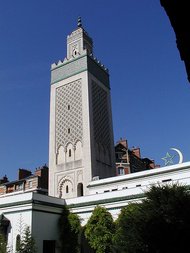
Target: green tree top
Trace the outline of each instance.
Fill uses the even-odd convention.
[[[20,253],[36,253],[37,251],[35,241],[31,234],[29,226],[27,226],[24,231],[23,238],[20,239],[22,240],[18,243],[17,248],[17,252]]]
[[[104,207],[98,206],[94,208],[94,210],[86,225],[85,236],[89,242],[90,246],[98,253],[106,253],[111,251],[112,245],[112,239],[114,232],[115,228],[112,216],[111,215]]]
[[[114,238],[114,245],[120,252],[135,253],[142,253],[144,252],[149,253],[188,252],[187,249],[189,245],[188,241],[190,232],[190,195],[185,186],[175,185],[164,185],[152,186],[149,191],[145,194],[146,198],[141,202],[143,203],[130,204],[122,210],[117,220],[116,231]]]
[[[131,203],[126,206],[126,207],[122,208],[117,220],[116,221],[116,232],[113,238],[114,248],[120,252],[135,253],[139,252],[143,252],[144,245],[142,241],[141,234],[141,232],[143,228],[143,217],[141,207],[141,205],[137,203]],[[141,249],[141,251],[138,250]]]

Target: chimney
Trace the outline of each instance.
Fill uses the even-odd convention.
[[[132,149],[132,153],[139,158],[141,158],[140,149],[139,147],[135,147],[137,148],[133,147]]]
[[[6,175],[4,177],[0,179],[0,184],[3,184],[9,182],[9,181]]]
[[[31,171],[24,169],[19,168],[18,175],[18,180],[20,180],[28,177],[32,174]]]
[[[128,144],[126,139],[119,138],[121,139],[118,141],[117,140],[117,144],[121,144],[125,147],[128,148]]]

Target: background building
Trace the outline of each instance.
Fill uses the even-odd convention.
[[[159,165],[155,165],[155,164],[154,160],[147,158],[141,158],[140,148],[138,147],[133,147],[130,149],[128,148],[128,144],[126,139],[122,139],[122,137],[117,143],[115,146],[115,150],[116,168],[116,175],[123,175],[127,174],[141,171],[146,170],[148,170],[160,167]]]
[[[7,177],[5,176],[1,179],[0,180],[0,195],[11,194],[11,193],[20,192],[34,191],[43,194],[48,194],[48,168],[45,164],[44,166],[40,167],[35,170],[34,174],[29,170],[23,169],[19,169],[18,172],[18,179],[14,181],[9,182]]]

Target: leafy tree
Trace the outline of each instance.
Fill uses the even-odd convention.
[[[81,229],[80,220],[76,214],[71,213],[67,207],[65,205],[63,208],[62,214],[59,220],[59,224],[60,238],[61,248],[61,252],[66,253],[74,253],[79,252],[79,237]]]
[[[190,232],[190,195],[185,186],[176,185],[153,186],[150,191],[146,192],[146,198],[143,202],[143,207],[145,215],[146,226],[144,236],[144,241],[148,246],[149,252],[187,252],[188,240]]]
[[[84,226],[81,228],[80,243],[80,252],[82,253],[86,252],[90,253],[94,253],[94,251],[89,244],[89,243],[86,237],[85,238],[85,234],[86,226]]]
[[[0,253],[6,253],[6,241],[3,235],[0,233]]]
[[[141,233],[143,228],[143,219],[141,208],[141,205],[137,203],[132,203],[128,205],[128,206],[121,209],[121,212],[116,221],[116,231],[113,240],[115,250],[122,253],[123,252],[132,253],[143,252],[144,244],[141,237]],[[137,224],[142,224],[141,227]]]
[[[36,253],[37,251],[35,241],[31,234],[30,230],[31,229],[27,226],[24,232],[23,238],[22,238],[17,245],[17,252],[22,253]]]
[[[85,235],[91,247],[98,253],[107,253],[111,251],[112,247],[112,238],[114,233],[115,227],[112,216],[111,215],[104,207],[97,206],[94,210],[86,225]]]
[[[150,190],[145,194],[145,198],[142,203],[130,205],[121,211],[117,221],[117,228],[114,240],[115,244],[120,251],[120,252],[137,253],[145,252],[150,253],[187,252],[188,244],[188,240],[190,232],[190,195],[185,186],[181,186],[174,184],[176,185],[152,186]]]

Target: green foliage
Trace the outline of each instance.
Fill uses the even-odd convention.
[[[113,238],[114,248],[120,252],[135,253],[139,252],[143,252],[144,245],[141,237],[141,233],[143,228],[143,218],[142,214],[141,205],[137,203],[132,203],[128,205],[128,206],[121,209],[121,212],[116,221],[116,230],[115,234]],[[139,225],[142,224],[141,226]]]
[[[150,253],[183,252],[187,252],[188,244],[188,239],[190,232],[190,196],[185,187],[177,185],[166,185],[162,186],[152,186],[150,190],[146,193],[146,197],[141,203],[131,204],[122,210],[118,218],[116,225],[116,233],[114,237],[114,245],[120,252],[135,253],[141,253],[145,252]]]
[[[69,213],[68,218],[69,222],[71,226],[71,232],[72,230],[75,234],[79,234],[81,230],[81,226],[79,217],[75,214],[73,213]]]
[[[6,241],[3,235],[0,233],[0,253],[6,253]]]
[[[112,239],[115,229],[113,219],[111,215],[105,208],[98,206],[94,209],[94,210],[91,216],[86,225],[85,233],[85,237],[86,237],[91,247],[98,253],[106,253],[111,251],[112,245]]]
[[[59,226],[60,238],[61,248],[61,252],[66,253],[74,253],[79,252],[79,237],[81,229],[80,220],[76,214],[70,213],[69,209],[65,206],[63,208],[62,214],[59,220]]]
[[[32,236],[30,230],[31,229],[27,226],[24,232],[23,239],[22,237],[21,241],[17,242],[16,249],[18,253],[36,253],[37,251],[34,238]]]
[[[190,196],[185,187],[185,186],[175,185],[177,184],[171,186],[167,185],[155,187],[157,186],[153,186],[150,191],[145,194],[147,198],[142,202],[144,213],[146,209],[145,217],[146,225],[143,238],[145,243],[148,245],[149,252],[186,252],[188,244],[188,239],[190,232]]]

